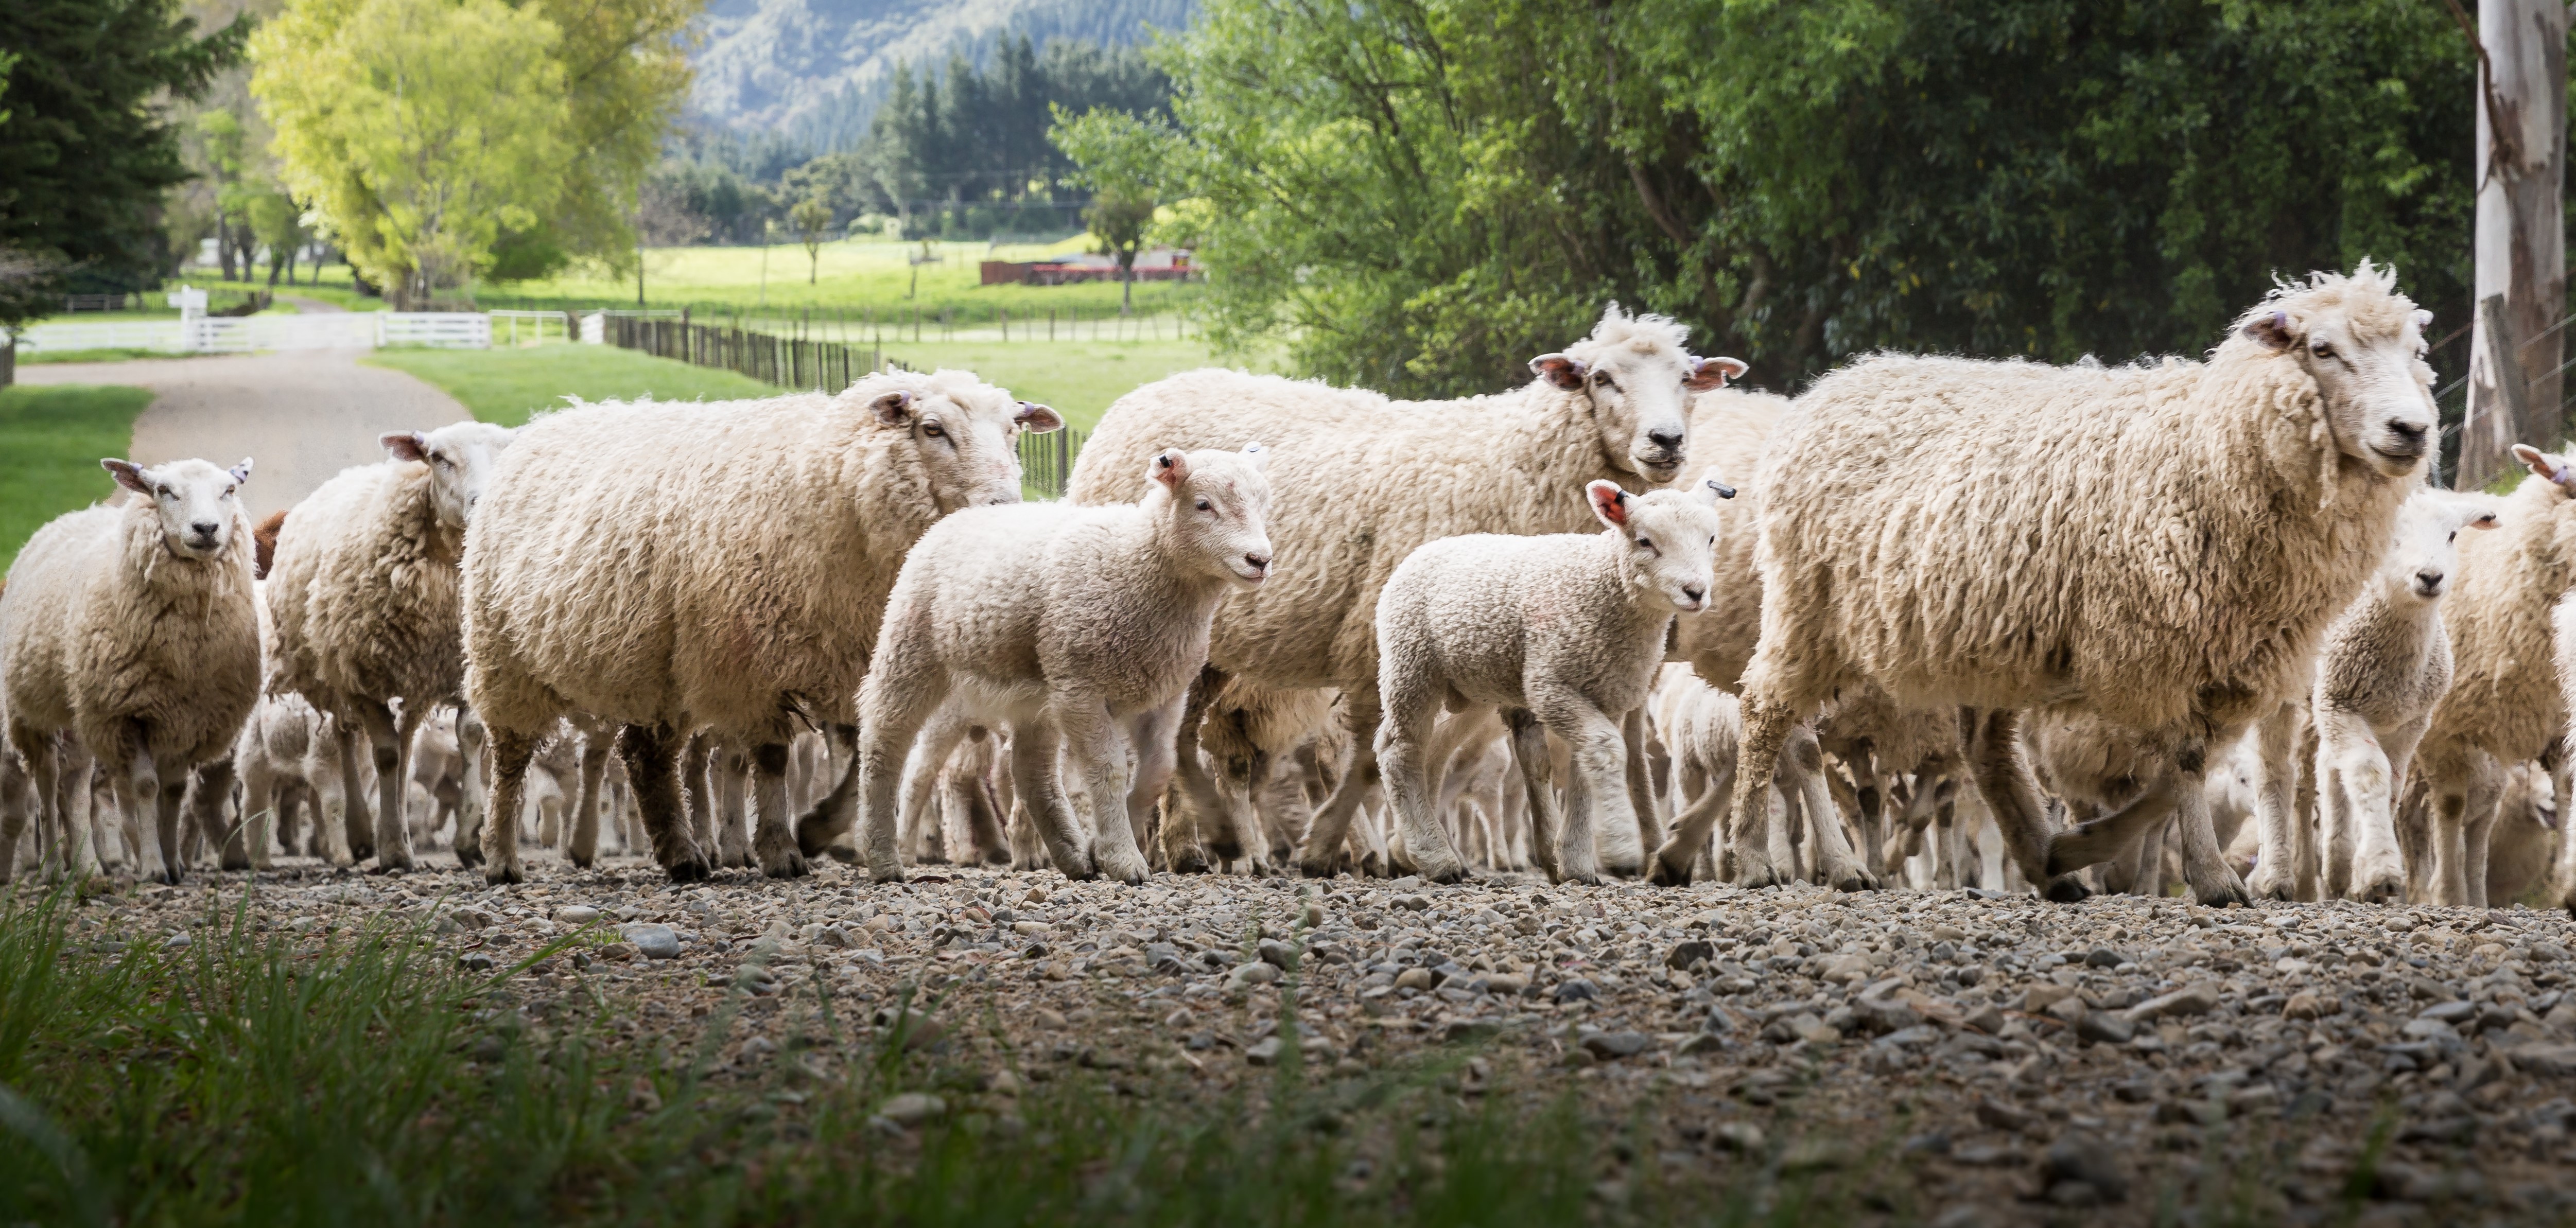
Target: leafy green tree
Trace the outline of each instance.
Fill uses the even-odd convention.
[[[218,71],[238,57],[250,23],[239,19],[213,34],[203,34],[178,0],[14,0],[0,7],[0,48],[6,48],[5,122],[0,122],[0,248],[14,252],[20,291],[0,295],[0,329],[10,332],[59,305],[61,292],[132,292],[157,285],[168,255],[157,207],[164,192],[189,176],[179,154],[179,134],[162,100],[195,97]]]
[[[1132,303],[1133,266],[1153,224],[1180,141],[1177,133],[1158,114],[1145,117],[1099,107],[1077,117],[1060,111],[1050,137],[1080,168],[1070,181],[1092,191],[1082,216],[1091,233],[1118,262],[1122,285],[1121,315],[1127,314]]]
[[[816,284],[819,272],[819,248],[828,237],[834,216],[829,205],[819,197],[809,196],[793,205],[788,214],[790,224],[809,256],[809,284]]]
[[[687,96],[691,75],[687,59],[693,24],[706,0],[526,0],[560,31],[553,55],[561,67],[566,109],[566,160],[558,170],[562,191],[513,245],[521,255],[506,272],[519,277],[543,276],[575,258],[599,259],[613,266],[637,248],[632,218],[642,183],[660,158],[660,147]]]
[[[1317,375],[1420,395],[1491,389],[1525,377],[1525,358],[1586,329],[1608,299],[1670,313],[1693,325],[1698,347],[1751,360],[1756,381],[1782,388],[1873,347],[2114,360],[2201,348],[2273,278],[2373,258],[2396,262],[2412,292],[2452,325],[2467,319],[2471,58],[2441,5],[2395,0],[2277,6],[2246,0],[1653,0],[1605,7],[1568,0],[1371,0],[1327,6],[1292,0],[1208,0],[1190,32],[1151,53],[1175,82],[1174,115],[1187,138],[1165,163],[1175,194],[1202,198],[1200,260],[1211,268],[1211,322],[1221,339],[1284,338],[1294,361]]]
[[[272,183],[260,182],[248,195],[244,209],[249,231],[259,244],[268,249],[270,267],[267,283],[273,290],[283,270],[289,285],[294,284],[293,265],[296,254],[310,240],[310,233],[303,220],[303,210],[292,197]]]
[[[503,228],[528,228],[554,209],[564,188],[569,114],[555,26],[535,7],[513,8],[497,0],[297,0],[253,38],[253,88],[274,128],[284,179],[297,195],[311,200],[349,259],[401,309],[422,303],[439,291],[468,287],[473,273],[488,266]]]

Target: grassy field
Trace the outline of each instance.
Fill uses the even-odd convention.
[[[561,407],[563,395],[575,395],[587,400],[630,399],[650,395],[661,400],[732,399],[769,395],[777,390],[740,375],[605,346],[552,344],[511,349],[474,350],[380,349],[365,360],[370,364],[408,372],[452,394],[481,421],[516,427],[538,410]]]
[[[781,1003],[796,1036],[778,1060],[751,1066],[715,1060],[754,982],[746,973],[692,1042],[644,1041],[601,964],[577,974],[561,949],[607,938],[575,935],[489,973],[466,972],[413,931],[390,924],[333,936],[262,931],[216,902],[184,947],[98,925],[60,895],[0,897],[0,1135],[0,1222],[55,1224],[731,1224],[735,1223],[1225,1225],[1534,1225],[1758,1222],[1754,1197],[1774,1205],[1773,1222],[1833,1221],[1858,1208],[1823,1204],[1803,1174],[1763,1180],[1763,1190],[1712,1190],[1651,1163],[1625,1163],[1636,1123],[1587,1119],[1571,1097],[1509,1091],[1460,1096],[1456,1072],[1477,1050],[1462,1042],[1427,1062],[1330,1080],[1298,1063],[1293,1029],[1273,1078],[1216,1096],[1064,1065],[1020,1075],[1025,1091],[1001,1095],[933,1029],[916,1036],[908,1021],[937,1011],[950,1027],[991,1027],[987,987],[951,977],[868,1019],[816,979]],[[518,1009],[529,970],[582,987],[547,1011]],[[879,1116],[895,1095],[938,1095],[949,1108],[912,1127]]]
[[[1216,364],[1220,361],[1199,341],[1032,344],[968,343],[886,343],[885,352],[917,369],[953,368],[973,371],[985,380],[1009,389],[1015,396],[1053,406],[1077,429],[1089,431],[1112,402],[1137,386],[1180,371]]]
[[[0,387],[0,571],[4,571],[28,536],[52,518],[110,496],[115,483],[98,465],[99,458],[126,455],[132,440],[132,422],[153,397],[144,389],[110,386],[56,385]]]

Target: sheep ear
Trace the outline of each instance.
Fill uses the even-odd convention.
[[[2500,520],[2497,512],[2491,510],[2478,513],[2466,521],[2463,527],[2473,529],[2492,529],[2499,526]]]
[[[138,494],[152,495],[152,484],[145,471],[141,467],[123,459],[105,458],[99,462],[114,478],[119,485]]]
[[[2412,320],[2420,333],[2429,333],[2435,321],[2434,313],[2428,310],[2419,309],[2413,313]]]
[[[2243,326],[2242,332],[2276,352],[2286,351],[2296,344],[2296,323],[2286,312],[2272,311],[2257,317]]]
[[[1630,496],[1614,482],[1597,480],[1586,485],[1587,499],[1595,515],[1607,526],[1614,529],[1623,529],[1627,526]]]
[[[1150,475],[1152,479],[1175,491],[1189,477],[1190,465],[1186,453],[1178,449],[1171,449],[1156,455],[1151,462]]]
[[[1685,386],[1695,391],[1711,391],[1724,388],[1729,380],[1741,378],[1749,369],[1748,365],[1737,359],[1725,357],[1694,358],[1694,371],[1685,381]]]
[[[236,485],[245,483],[249,480],[253,467],[253,458],[245,457],[242,461],[228,471]]]
[[[1530,360],[1529,366],[1535,374],[1559,389],[1578,390],[1583,386],[1588,367],[1583,361],[1562,353],[1548,353]]]
[[[2511,450],[2513,455],[2524,464],[2532,474],[2565,484],[2567,471],[2566,461],[2528,445],[2516,444]]]
[[[1260,442],[1250,442],[1242,449],[1240,455],[1257,471],[1266,471],[1269,452]]]
[[[883,394],[873,400],[869,407],[873,415],[881,424],[898,427],[909,425],[914,419],[912,407],[916,399],[915,394],[909,391],[899,390]]]
[[[395,459],[408,462],[425,461],[428,454],[428,444],[424,434],[417,431],[387,433],[380,437],[379,443]]]
[[[1024,431],[1037,434],[1049,433],[1062,429],[1066,424],[1059,413],[1046,405],[1021,401],[1015,420]]]

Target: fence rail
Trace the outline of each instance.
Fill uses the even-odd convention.
[[[1088,434],[1068,426],[1058,431],[1046,434],[1022,435],[1017,445],[1023,472],[1023,485],[1047,499],[1063,498],[1068,488],[1072,469]]]
[[[883,352],[876,347],[780,337],[739,328],[693,324],[684,319],[652,318],[613,314],[604,316],[602,331],[607,343],[701,366],[729,370],[778,387],[838,391],[884,365]]]

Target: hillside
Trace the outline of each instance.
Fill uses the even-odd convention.
[[[789,134],[811,133],[820,125],[843,132],[862,127],[898,64],[945,58],[954,47],[979,58],[996,34],[1024,30],[1038,43],[1061,36],[1105,43],[1143,42],[1148,27],[1179,28],[1188,20],[1193,0],[712,0],[708,7],[691,109],[698,118],[717,128]]]

